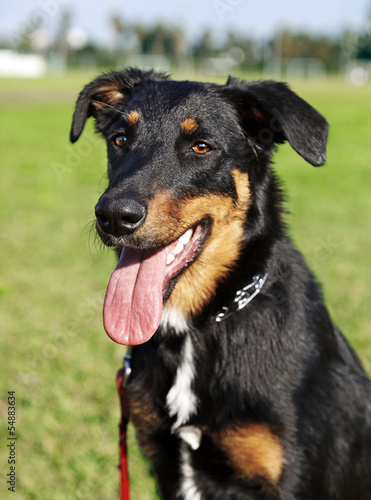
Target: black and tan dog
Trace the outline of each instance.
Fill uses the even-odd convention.
[[[151,460],[164,500],[255,500],[371,500],[371,384],[350,347],[329,318],[318,285],[285,232],[283,195],[269,162],[277,144],[286,141],[313,166],[324,164],[328,127],[325,118],[283,84],[270,81],[246,83],[230,78],[226,85],[170,80],[163,74],[130,70],[101,76],[85,87],[78,98],[71,134],[72,143],[78,139],[89,116],[95,117],[97,129],[107,140],[109,185],[96,206],[96,228],[105,245],[116,247],[120,261],[109,282],[104,307],[104,325],[109,336],[120,344],[135,345],[132,354],[132,373],[129,379],[131,415],[142,449]]]

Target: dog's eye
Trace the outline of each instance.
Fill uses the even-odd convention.
[[[197,143],[199,144],[195,144],[192,148],[193,152],[197,153],[198,154],[204,154],[210,151],[212,149],[207,144],[203,143]]]
[[[114,144],[115,142],[116,146],[121,147],[125,146],[127,142],[127,137],[124,135],[119,135],[114,138]]]

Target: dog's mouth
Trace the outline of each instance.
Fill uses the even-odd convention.
[[[195,261],[202,251],[210,232],[211,225],[209,220],[203,220],[183,233],[181,237],[167,246],[159,249],[140,250],[127,247],[122,248],[118,264],[110,279],[107,289],[103,310],[104,326],[107,333],[112,340],[125,345],[134,345],[141,344],[149,340],[156,331],[161,319],[163,302],[168,299],[177,281],[186,269]]]

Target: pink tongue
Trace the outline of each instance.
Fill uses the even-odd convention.
[[[135,250],[125,247],[122,252],[117,266],[111,276],[107,289],[103,311],[104,328],[111,339],[118,343],[126,345],[134,345],[141,344],[149,340],[158,328],[161,319],[163,298],[162,296],[166,262],[167,248],[149,252]]]

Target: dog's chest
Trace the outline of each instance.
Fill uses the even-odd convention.
[[[173,384],[166,396],[166,404],[170,417],[175,417],[175,422],[172,427],[173,432],[181,426],[187,423],[192,415],[196,414],[198,401],[193,389],[195,377],[194,348],[190,336],[187,335],[183,344],[180,363],[174,378]]]

